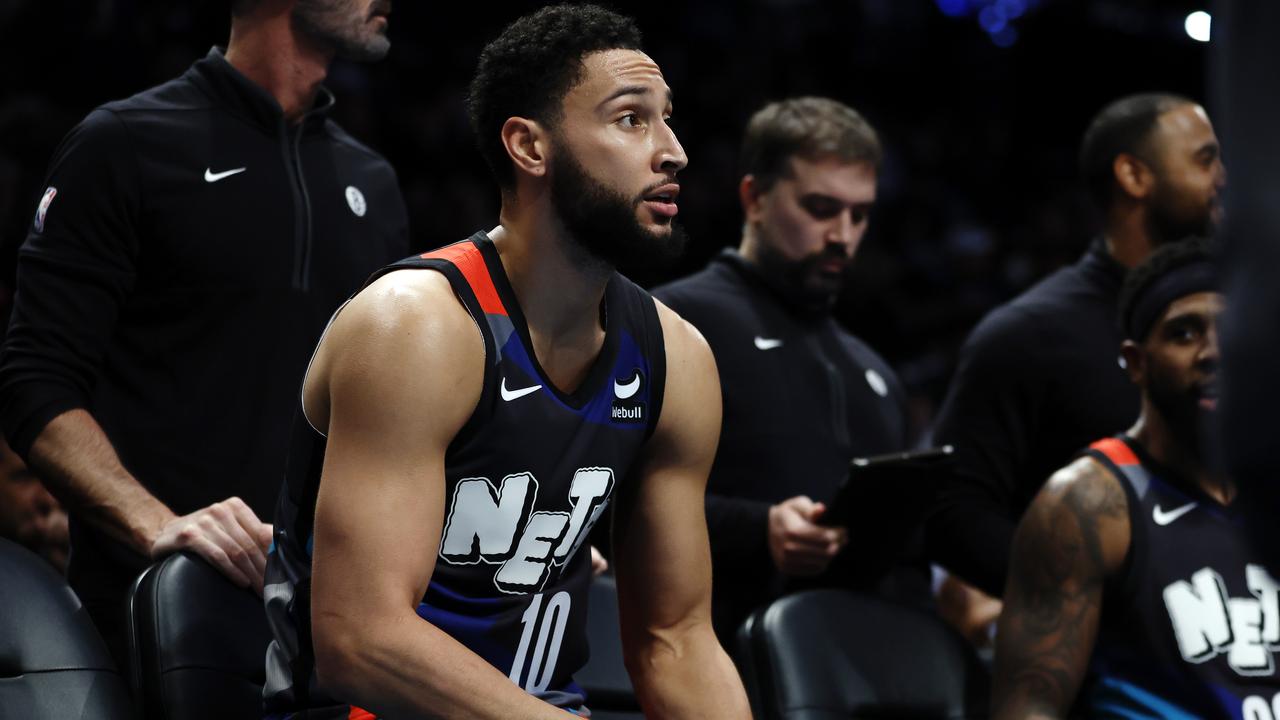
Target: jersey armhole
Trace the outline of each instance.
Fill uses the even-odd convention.
[[[667,364],[665,338],[657,306],[657,300],[645,292],[641,305],[647,331],[659,351],[650,358],[652,379],[651,388],[652,394],[650,420],[645,429],[644,442],[648,441],[656,431],[663,406],[665,394]]]
[[[454,296],[467,312],[481,336],[484,368],[481,393],[467,420],[459,431],[458,437],[475,424],[479,408],[487,407],[486,396],[492,394],[494,368],[488,358],[497,356],[493,338],[486,330],[487,324],[481,322],[477,313],[482,312],[473,294],[460,292],[458,287],[469,287],[464,277],[453,264],[443,261],[435,261],[428,265],[409,266],[397,269],[412,269],[432,270],[445,275]],[[360,292],[356,292],[333,313],[325,327],[308,362],[299,390],[301,414],[308,425],[319,435],[327,438],[327,434],[319,429],[310,418],[306,402],[306,384],[320,348],[338,315]]]
[[[353,300],[356,295],[352,295],[335,310],[326,324],[315,346],[306,366],[302,380],[299,387],[299,406],[303,418],[311,428],[315,432],[320,436],[327,438],[327,434],[317,428],[309,416],[306,401],[306,393],[307,381],[319,351],[339,313]]]
[[[1116,574],[1106,581],[1104,588],[1107,597],[1116,598],[1109,603],[1104,600],[1103,617],[1109,616],[1108,608],[1130,607],[1136,599],[1140,590],[1139,583],[1145,564],[1146,533],[1141,514],[1141,500],[1127,474],[1117,463],[1106,449],[1111,438],[1092,445],[1080,455],[1096,461],[1112,474],[1124,492],[1130,529],[1129,543],[1123,560]]]

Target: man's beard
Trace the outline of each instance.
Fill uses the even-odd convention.
[[[1209,419],[1199,406],[1200,394],[1196,388],[1181,388],[1175,380],[1165,378],[1163,371],[1153,366],[1149,371],[1146,391],[1152,404],[1162,417],[1165,425],[1173,435],[1176,442],[1191,450],[1199,458],[1202,454],[1202,423],[1206,424]]]
[[[1215,222],[1211,210],[1207,208],[1200,214],[1188,218],[1178,206],[1178,200],[1168,188],[1158,184],[1150,208],[1148,224],[1155,245],[1162,245],[1192,237],[1211,237],[1215,229]]]
[[[684,249],[686,237],[682,227],[672,220],[666,234],[652,232],[643,227],[637,217],[637,210],[647,189],[632,200],[593,179],[561,141],[560,148],[565,148],[553,161],[551,169],[551,203],[568,234],[570,242],[598,263],[615,268],[650,269],[663,267],[678,258]]]
[[[809,310],[820,311],[830,310],[843,286],[844,273],[837,277],[832,277],[819,271],[817,265],[837,255],[843,258],[843,251],[833,246],[793,261],[776,252],[766,238],[760,238],[757,260],[762,275],[770,285],[797,304]]]
[[[301,0],[291,14],[291,22],[295,31],[322,46],[333,50],[338,58],[359,62],[368,62],[383,59],[389,50],[390,41],[384,33],[374,32],[362,36],[361,31],[369,18],[357,18],[346,6],[342,0]],[[376,10],[389,11],[389,1],[371,6],[370,13]]]

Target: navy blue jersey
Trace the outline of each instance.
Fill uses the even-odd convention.
[[[1153,462],[1137,444],[1119,437],[1095,442],[1087,453],[1118,476],[1128,498],[1131,540],[1124,570],[1106,590],[1101,623],[1087,683],[1077,705],[1088,717],[1188,719],[1193,718],[1232,718],[1250,720],[1274,720],[1280,713],[1280,677],[1276,672],[1274,650],[1280,647],[1280,586],[1264,563],[1264,551],[1245,529],[1239,501],[1226,508],[1189,482],[1181,482]]]
[[[585,620],[591,558],[583,546],[590,530],[628,474],[658,419],[665,380],[665,349],[654,301],[647,293],[616,273],[608,283],[603,308],[606,333],[602,350],[579,389],[567,394],[552,386],[533,353],[527,327],[493,244],[483,232],[467,240],[390,266],[373,277],[400,269],[421,268],[442,272],[483,333],[486,356],[483,389],[475,411],[447,449],[445,464],[445,518],[434,573],[417,611],[420,616],[451,635],[533,695],[567,709],[581,708],[586,698],[571,676],[587,659]],[[316,685],[310,638],[309,597],[312,526],[325,442],[303,417],[296,425],[288,478],[275,515],[276,539],[267,570],[266,604],[275,639],[268,652],[265,698],[269,714],[312,709],[307,717],[348,717],[351,708]]]

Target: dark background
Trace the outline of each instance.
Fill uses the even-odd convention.
[[[693,239],[679,267],[635,278],[648,286],[695,270],[722,247],[737,244],[742,219],[737,205],[735,161],[739,134],[751,113],[770,100],[805,94],[827,95],[856,107],[879,129],[887,149],[879,202],[837,313],[847,326],[886,356],[911,391],[917,424],[924,428],[943,394],[963,338],[985,312],[1080,253],[1096,231],[1097,219],[1077,181],[1075,151],[1088,119],[1109,100],[1134,91],[1165,90],[1204,100],[1209,46],[1188,38],[1182,24],[1189,11],[1210,9],[1206,0],[695,0],[671,3],[603,2],[636,18],[675,95],[674,124],[692,162],[682,176],[681,217]],[[215,44],[225,44],[229,25],[226,0],[0,0],[0,282],[12,287],[13,258],[43,190],[43,174],[57,142],[89,109],[174,77]],[[426,0],[396,0],[391,20],[392,53],[378,65],[335,64],[327,83],[339,98],[335,116],[351,133],[387,156],[400,173],[417,250],[435,247],[496,224],[497,194],[470,136],[462,100],[480,48],[510,21],[544,2],[433,3]]]

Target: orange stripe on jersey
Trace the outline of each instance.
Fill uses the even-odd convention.
[[[377,720],[376,716],[364,710],[354,706],[351,706],[347,720]]]
[[[483,311],[487,314],[509,315],[498,295],[481,252],[471,241],[461,241],[419,256],[423,259],[441,259],[451,262],[460,270],[475,294]]]
[[[1102,453],[1118,466],[1139,465],[1139,460],[1130,447],[1123,441],[1117,438],[1107,438],[1092,443],[1089,447]]]

